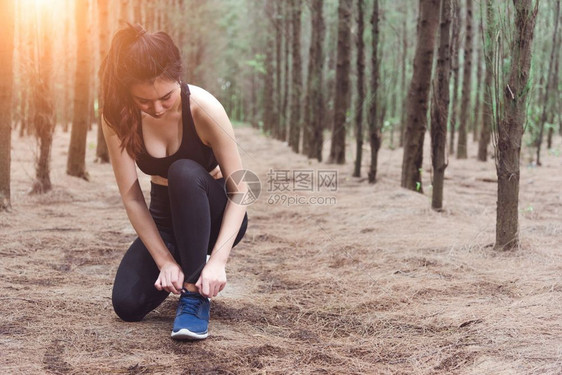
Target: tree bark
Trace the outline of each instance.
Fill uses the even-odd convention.
[[[405,6],[404,12],[404,16],[402,28],[402,53],[401,57],[402,61],[401,70],[401,85],[402,103],[402,107],[405,108],[407,101],[407,93],[406,89],[407,85],[406,81],[406,69],[408,40],[407,25],[408,11],[409,7]],[[404,146],[404,137],[406,126],[405,126],[407,119],[405,110],[401,111],[400,125],[400,129],[399,146],[402,147]]]
[[[290,85],[289,87],[290,64],[289,60],[290,54],[291,28],[291,7],[289,2],[283,2],[284,6],[284,16],[285,14],[284,28],[284,89],[282,109],[283,119],[284,121],[280,129],[279,137],[280,140],[285,141],[287,140],[287,122],[288,118],[287,113],[289,99],[289,95]]]
[[[119,4],[120,4],[119,14],[120,22],[120,23],[125,22],[134,22],[133,18],[131,14],[131,7],[130,0],[120,0]]]
[[[355,109],[356,145],[356,156],[353,177],[361,177],[362,152],[363,140],[363,104],[365,100],[364,77],[365,62],[364,43],[363,37],[364,29],[364,22],[363,18],[364,8],[364,0],[357,0],[357,55],[356,59],[357,79],[357,95]],[[375,0],[375,6],[377,6],[377,0]]]
[[[472,0],[466,0],[466,17],[464,56],[463,81],[460,117],[460,121],[458,133],[457,154],[457,159],[467,159],[467,127],[469,116],[469,110],[471,106],[471,91],[472,59],[472,51],[473,47],[472,36]]]
[[[450,42],[451,38],[450,34],[451,24],[451,0],[442,0],[441,5],[440,35],[436,70],[436,82],[433,94],[432,107],[431,142],[433,173],[432,194],[432,208],[438,211],[442,210],[443,206],[444,172],[447,166],[445,158],[446,149],[447,117],[448,119],[449,97],[450,59]]]
[[[482,19],[480,22],[476,39],[477,52],[476,53],[476,82],[477,84],[476,89],[474,111],[473,113],[474,117],[472,123],[473,138],[473,142],[477,142],[479,139],[479,130],[481,133],[481,124],[482,116],[480,115],[481,107],[481,97],[483,76],[482,71],[483,66],[482,61]]]
[[[38,76],[36,82],[33,93],[35,134],[38,140],[39,151],[38,156],[35,161],[36,175],[30,194],[41,194],[51,190],[52,186],[50,178],[50,164],[53,134],[54,128],[54,108],[52,96],[52,78],[53,60],[51,43],[53,36],[53,18],[48,16],[48,10],[44,7],[40,11],[41,17],[39,27],[38,39],[36,40],[38,55],[36,60]]]
[[[109,45],[109,34],[110,30],[109,19],[109,0],[98,0],[97,4],[98,8],[99,41],[99,51],[100,61],[106,56]],[[97,134],[96,161],[102,163],[109,163],[109,158],[107,146],[104,138],[101,125],[101,116],[98,114],[99,122],[98,120]],[[98,90],[98,113],[101,114],[101,109],[103,105],[101,90]]]
[[[481,134],[479,139],[478,156],[478,161],[487,162],[488,147],[490,139],[492,124],[494,120],[493,113],[493,98],[492,94],[493,76],[493,42],[495,26],[495,18],[492,4],[491,3],[492,0],[486,0],[486,29],[484,34],[484,44],[485,74],[484,95],[482,113],[482,122]]]
[[[515,10],[515,23],[513,32],[514,38],[510,47],[511,55],[511,66],[508,80],[503,92],[505,96],[502,117],[499,123],[498,131],[497,158],[496,164],[498,180],[497,220],[496,227],[496,249],[513,249],[519,245],[518,205],[519,191],[521,142],[526,118],[526,104],[529,92],[528,88],[529,74],[531,62],[531,49],[539,1],[537,0],[533,9],[532,0],[514,0]]]
[[[380,69],[379,50],[379,41],[380,37],[379,24],[380,19],[379,8],[379,0],[374,0],[371,19],[372,45],[371,68],[371,98],[369,102],[368,122],[369,130],[369,139],[371,151],[371,157],[368,178],[369,183],[376,183],[378,164],[378,153],[380,149],[382,139],[381,124],[378,120],[380,111],[378,98]]]
[[[456,127],[457,122],[458,96],[459,76],[460,78],[459,69],[460,33],[461,27],[461,17],[459,0],[453,0],[453,11],[454,9],[452,27],[452,57],[451,66],[453,82],[452,85],[453,91],[451,101],[451,114],[449,124],[449,154],[454,154],[455,147],[454,147]]]
[[[553,82],[552,73],[555,63],[555,54],[557,51],[557,39],[559,23],[560,7],[560,0],[558,0],[556,4],[555,22],[552,39],[552,46],[547,77],[546,78],[546,83],[542,113],[539,124],[539,133],[535,142],[537,148],[536,155],[536,162],[539,167],[542,164],[540,160],[540,156],[545,123],[546,123],[548,114],[547,111],[549,108],[551,87]]]
[[[281,68],[282,66],[282,52],[283,30],[283,15],[281,2],[274,2],[275,10],[275,20],[274,24],[275,28],[275,40],[276,62],[275,66],[276,70],[276,109],[277,116],[276,116],[274,125],[273,136],[275,139],[279,139],[280,129],[284,115],[282,111],[282,72]]]
[[[264,110],[263,114],[264,130],[266,134],[271,134],[274,128],[274,123],[275,119],[274,112],[274,80],[271,78],[274,77],[274,71],[273,60],[274,56],[273,45],[274,41],[273,40],[272,34],[269,29],[264,30],[266,35],[265,38],[265,66],[266,74],[263,76],[264,80]],[[273,24],[273,0],[265,0],[265,14],[268,26]]]
[[[143,21],[142,14],[142,8],[148,5],[142,0],[134,0],[133,3],[133,19],[134,23],[138,23],[142,25],[146,26]],[[156,10],[154,9],[156,8],[152,7],[152,11]]]
[[[89,180],[89,175],[86,169],[85,161],[86,147],[89,114],[88,109],[90,85],[89,84],[89,70],[90,59],[88,55],[89,50],[88,29],[87,21],[88,17],[88,0],[75,3],[76,11],[77,60],[74,101],[74,106],[73,121],[67,163],[67,174],[73,176]]]
[[[328,163],[332,163],[345,164],[345,159],[346,113],[349,107],[350,83],[350,69],[351,65],[350,61],[351,49],[351,28],[352,0],[339,0],[338,11],[338,31],[337,54],[336,82],[334,104],[334,110],[333,123],[331,135],[331,148]]]
[[[420,0],[419,5],[418,35],[414,61],[413,74],[408,94],[407,111],[407,120],[402,168],[401,186],[422,193],[421,171],[423,158],[423,146],[426,129],[428,101],[436,33],[439,23],[439,12],[434,11],[439,8],[440,0]]]
[[[305,129],[308,129],[308,134],[303,141],[303,145],[307,141],[306,153],[309,158],[315,158],[320,162],[322,159],[324,107],[323,88],[323,73],[324,57],[323,48],[325,28],[323,16],[323,0],[311,0],[311,15],[312,19],[311,32],[311,41],[309,63],[308,85],[309,109],[306,113],[308,113],[310,124],[305,121]]]
[[[74,70],[73,68],[76,64],[76,57],[65,59],[64,63],[65,67],[64,98],[63,97],[64,104],[63,109],[62,124],[63,132],[66,133],[69,131],[69,125],[71,121],[71,113],[73,110],[73,87],[75,74],[70,73]],[[64,29],[65,35],[64,37],[66,45],[71,46],[74,41],[75,37],[70,26],[72,15],[70,14],[71,4],[71,0],[67,0],[67,9],[69,9],[69,13],[65,15]]]
[[[11,155],[11,139],[12,113],[11,106],[12,102],[13,76],[13,61],[14,45],[15,23],[15,6],[14,1],[2,1],[0,4],[0,13],[3,17],[4,21],[1,28],[3,41],[0,45],[0,59],[3,63],[0,66],[0,104],[2,107],[0,109],[0,211],[5,211],[10,210],[11,206],[10,177]]]
[[[302,63],[300,47],[301,19],[302,0],[291,0],[292,10],[292,81],[291,104],[291,110],[289,124],[289,145],[294,152],[298,153],[300,144],[301,119],[302,85]]]

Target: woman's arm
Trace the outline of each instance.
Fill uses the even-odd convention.
[[[222,174],[226,180],[226,188],[229,193],[248,191],[247,185],[243,180],[237,187],[233,180],[228,178],[234,172],[243,169],[232,125],[222,105],[214,96],[198,86],[189,85],[193,87],[191,97],[195,105],[192,109],[192,113],[199,136],[210,145],[220,167]],[[201,287],[202,294],[214,297],[226,285],[226,280],[216,280],[223,278],[223,274],[229,255],[246,213],[246,206],[237,204],[228,199],[217,240],[206,267],[213,272],[208,272],[204,269],[198,282]],[[207,272],[209,278],[205,279]]]
[[[155,287],[159,290],[163,289],[178,294],[183,285],[183,275],[180,268],[163,241],[146,204],[139,182],[134,161],[125,150],[120,151],[120,140],[113,130],[102,119],[102,130],[107,144],[111,162],[117,183],[127,215],[133,227],[153,258],[161,273],[160,277],[156,280]],[[162,276],[163,270],[167,272]]]

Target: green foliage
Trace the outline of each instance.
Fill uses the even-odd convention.
[[[257,72],[261,74],[266,74],[265,61],[266,56],[265,54],[257,53],[259,54],[255,54],[254,58],[249,60],[246,60],[246,65],[250,67]]]
[[[392,130],[394,124],[397,124],[399,121],[399,119],[395,118],[389,118],[384,121],[382,125],[382,133],[385,133]]]

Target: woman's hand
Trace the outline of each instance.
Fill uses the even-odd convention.
[[[222,291],[226,285],[226,276],[225,265],[219,262],[209,260],[201,272],[200,276],[198,280],[195,284],[199,291],[199,293],[205,297],[210,298],[216,297],[220,291]]]
[[[180,267],[177,263],[173,262],[168,262],[160,269],[160,273],[154,285],[159,291],[164,290],[171,292],[175,294],[180,294],[183,287],[184,275]]]
[[[219,179],[223,177],[221,170],[219,165],[218,165],[210,172],[209,172],[211,176],[215,179]]]

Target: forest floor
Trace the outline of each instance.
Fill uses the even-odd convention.
[[[136,236],[123,207],[110,165],[94,163],[96,127],[88,133],[87,166],[90,182],[65,175],[69,135],[57,128],[52,151],[52,191],[42,196],[28,196],[34,174],[35,140],[13,135],[12,170],[12,212],[0,214],[0,372],[4,373],[255,374],[560,374],[562,370],[562,194],[562,160],[559,138],[554,152],[544,153],[543,167],[528,166],[526,148],[522,157],[520,196],[521,248],[511,252],[494,251],[496,190],[494,161],[479,162],[472,156],[465,161],[451,157],[446,171],[444,213],[431,211],[430,159],[424,158],[424,195],[399,188],[402,149],[382,149],[379,156],[379,179],[375,186],[352,176],[353,142],[348,138],[347,165],[321,163],[293,153],[285,143],[269,139],[250,127],[235,128],[244,167],[258,174],[263,185],[259,199],[248,207],[249,225],[244,239],[232,250],[227,267],[227,286],[212,302],[208,339],[195,342],[177,342],[169,338],[178,297],[172,295],[140,323],[126,323],[117,318],[111,306],[112,282],[121,257]],[[290,184],[287,198],[302,197],[307,202],[325,200],[327,204],[281,204],[268,184],[268,170],[302,173],[307,170],[337,171],[337,188],[334,192],[314,182],[313,191],[299,191]],[[150,183],[148,177],[139,171],[139,179],[148,203]],[[370,153],[366,147],[362,172],[365,177]],[[469,143],[469,155],[476,155],[477,144]],[[324,155],[328,155],[330,138],[326,138]],[[424,153],[429,156],[429,138]]]

